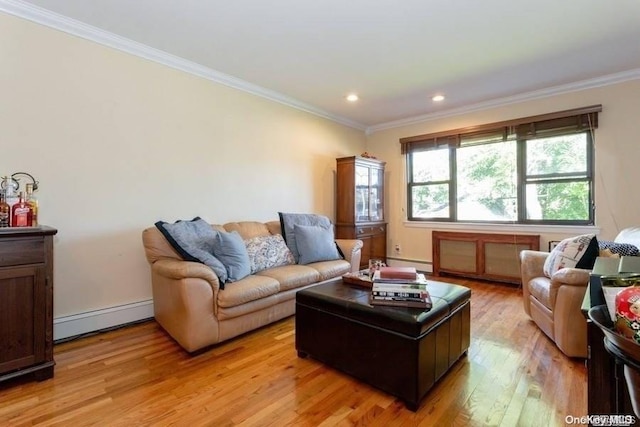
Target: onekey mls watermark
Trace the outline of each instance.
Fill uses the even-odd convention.
[[[632,426],[636,421],[636,417],[632,415],[620,415],[611,414],[607,415],[598,415],[576,416],[569,415],[564,418],[567,425],[588,424],[594,426]]]

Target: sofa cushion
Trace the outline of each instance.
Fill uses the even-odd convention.
[[[562,268],[571,268],[592,269],[599,252],[598,243],[595,234],[586,234],[562,240],[551,252],[545,261],[543,269],[545,276],[551,278],[553,274]]]
[[[283,213],[279,211],[279,215],[282,229],[282,235],[293,255],[296,262],[299,262],[300,254],[297,247],[294,225],[319,226],[328,229],[332,228],[332,225],[328,217],[320,215],[314,214]]]
[[[263,276],[272,278],[278,281],[280,293],[281,292],[301,287],[318,282],[320,279],[320,273],[315,269],[308,266],[294,264],[294,265],[275,267],[256,273],[257,276]]]
[[[557,296],[557,287],[552,287],[551,280],[545,277],[536,277],[530,281],[527,285],[528,286],[530,295],[534,297],[539,302],[544,306],[553,311],[553,307]]]
[[[188,221],[179,220],[172,224],[162,221],[158,221],[154,224],[171,245],[180,255],[184,260],[203,263],[211,268],[217,275],[222,287],[228,277],[226,266],[214,255],[214,242],[218,232],[213,229],[210,224],[198,217]]]
[[[341,260],[322,261],[309,264],[307,266],[312,268],[318,271],[320,275],[319,281],[322,281],[330,279],[341,276],[350,272],[351,264],[347,261],[340,259]]]
[[[271,278],[263,276],[249,275],[227,287],[226,289],[218,293],[217,299],[219,307],[226,308],[233,307],[259,300],[266,297],[279,293],[279,283],[275,280]]]
[[[230,222],[223,225],[224,230],[228,232],[237,231],[241,236],[245,240],[260,236],[267,236],[272,234],[265,223],[253,221],[240,221],[238,222]]]
[[[293,256],[280,234],[265,236],[259,236],[246,240],[245,243],[250,260],[251,270],[251,274],[274,267],[293,264],[295,263]]]
[[[298,262],[301,264],[307,264],[315,262],[340,259],[340,255],[338,252],[334,237],[333,229],[319,226],[308,226],[295,224],[294,228],[296,243],[299,254],[299,258]]]
[[[225,265],[228,275],[227,282],[236,282],[249,275],[251,270],[249,257],[246,247],[242,238],[238,232],[235,231],[231,232],[218,232],[213,241],[213,254]]]

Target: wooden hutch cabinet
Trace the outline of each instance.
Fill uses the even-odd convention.
[[[385,162],[374,159],[352,156],[354,157],[337,158],[336,238],[359,239],[363,241],[361,268],[368,268],[369,259],[380,259],[386,262],[387,245],[386,230],[386,223],[384,219],[384,172]]]
[[[57,233],[56,229],[45,226],[35,228],[10,228],[0,229],[0,382],[31,373],[38,380],[52,378],[54,370],[53,347],[53,236]]]

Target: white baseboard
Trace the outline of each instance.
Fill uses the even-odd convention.
[[[76,336],[92,332],[154,317],[153,306],[153,299],[143,301],[106,308],[73,315],[54,318],[53,323],[53,337],[54,341]]]

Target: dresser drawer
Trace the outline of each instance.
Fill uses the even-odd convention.
[[[4,245],[0,245],[0,267],[41,263],[43,263],[45,258],[45,254],[44,239],[40,237],[34,237],[32,238],[26,238],[16,239],[12,241],[8,239],[3,241]]]
[[[386,228],[384,224],[380,225],[376,225],[370,226],[371,225],[363,226],[356,226],[356,235],[357,237],[366,236],[376,235],[378,234],[385,233]]]

